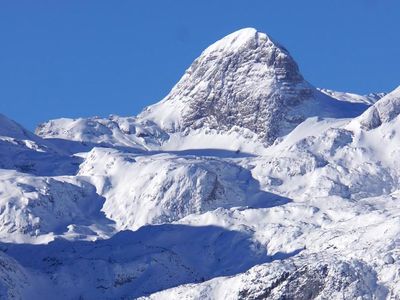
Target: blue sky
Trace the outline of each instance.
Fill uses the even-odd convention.
[[[205,47],[229,33],[244,27],[253,27],[270,35],[286,47],[296,59],[305,78],[316,86],[345,91],[364,93],[376,91],[389,91],[400,85],[400,0],[325,0],[290,1],[182,0],[80,1],[76,0],[62,1],[10,1],[0,0],[0,112],[16,120],[30,129],[34,129],[38,123],[53,118],[117,114],[122,115],[135,115],[144,107],[162,99],[179,79],[184,71]]]

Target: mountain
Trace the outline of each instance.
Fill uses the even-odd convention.
[[[231,136],[225,145],[215,144],[223,149],[228,144],[243,138],[257,140],[266,145],[270,145],[278,138],[287,134],[307,118],[315,116],[322,118],[336,118],[355,117],[365,110],[370,103],[366,101],[344,101],[315,88],[303,78],[296,63],[287,50],[265,34],[250,27],[230,34],[207,48],[193,63],[172,90],[162,101],[147,108],[136,118],[124,118],[113,116],[107,119],[95,118],[73,120],[69,119],[52,120],[38,127],[36,133],[42,137],[73,140],[88,143],[128,146],[151,144],[145,147],[155,148],[153,145],[167,144],[172,140],[185,140],[185,137],[205,133],[206,144],[214,143],[212,136],[218,135]],[[139,132],[146,132],[147,140],[142,142],[133,128],[139,128]],[[173,148],[186,143],[181,141],[167,147]],[[245,140],[235,147],[242,148]]]
[[[396,299],[400,298],[400,174],[398,129],[400,125],[400,87],[388,94],[378,93],[364,96],[315,88],[303,78],[296,63],[287,50],[265,34],[247,28],[233,33],[210,46],[193,63],[179,82],[163,100],[145,109],[139,116],[121,117],[60,118],[40,124],[33,134],[5,116],[0,116],[0,299]]]
[[[139,118],[153,121],[168,132],[183,132],[187,134],[190,130],[203,129],[212,129],[223,132],[237,128],[248,129],[268,145],[272,144],[278,137],[285,135],[306,119],[313,116],[326,117],[354,117],[366,109],[365,105],[339,101],[316,89],[303,78],[296,63],[287,50],[265,34],[258,32],[252,28],[246,28],[233,33],[210,46],[196,59],[168,95],[160,102],[147,108],[140,114]]]

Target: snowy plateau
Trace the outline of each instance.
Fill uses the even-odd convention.
[[[164,99],[144,109],[138,116],[124,117],[112,115],[107,118],[54,119],[39,125],[34,134],[5,116],[0,116],[0,299],[376,299],[400,299],[400,106],[400,86],[391,92],[360,95],[317,88],[303,78],[296,63],[287,50],[265,34],[247,27],[226,36],[203,51]]]

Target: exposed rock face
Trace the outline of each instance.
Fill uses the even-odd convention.
[[[304,80],[296,63],[285,48],[281,46],[266,35],[250,28],[240,30],[229,35],[207,48],[193,63],[178,83],[164,100],[146,109],[139,117],[155,121],[161,127],[171,132],[178,131],[187,132],[191,129],[207,128],[219,131],[225,131],[236,127],[249,129],[256,134],[267,144],[271,144],[277,137],[287,133],[305,119],[310,116],[336,116],[346,111],[353,111],[357,105],[337,101],[317,90]],[[337,105],[348,105],[347,109],[337,109]]]

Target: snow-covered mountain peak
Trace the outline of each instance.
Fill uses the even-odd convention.
[[[253,28],[243,28],[226,36],[220,40],[209,46],[205,51],[212,52],[212,51],[233,50],[242,47],[247,44],[252,40],[253,40],[257,38],[257,30]]]
[[[239,50],[241,48],[252,47],[256,47],[260,42],[264,41],[268,41],[272,42],[270,38],[264,33],[260,33],[254,28],[243,28],[228,35],[211,45],[202,53],[202,55],[209,54],[215,52],[231,52]]]
[[[366,107],[359,108],[360,104],[343,103],[317,90],[304,79],[300,72],[297,64],[286,49],[270,39],[266,34],[258,32],[250,27],[233,33],[223,38],[210,46],[195,60],[169,94],[160,102],[147,108],[140,114],[139,118],[153,121],[168,132],[180,132],[186,134],[191,130],[204,129],[210,129],[225,133],[233,128],[241,128],[253,132],[266,144],[272,144],[276,138],[286,134],[307,118],[312,116],[331,117],[344,117],[343,112],[353,117],[362,112]],[[358,107],[355,113],[353,107]]]

